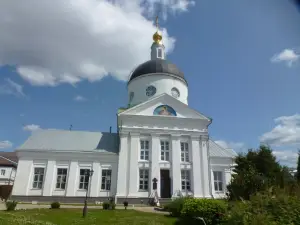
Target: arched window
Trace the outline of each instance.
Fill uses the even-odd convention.
[[[159,106],[154,110],[153,114],[156,115],[172,116],[177,116],[177,114],[175,110],[171,107],[167,105],[161,105]]]

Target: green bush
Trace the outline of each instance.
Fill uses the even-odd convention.
[[[226,212],[227,206],[226,202],[221,200],[207,199],[195,199],[191,198],[185,200],[181,211],[181,215],[182,217],[191,218],[200,217],[204,219],[207,225],[214,224],[218,224],[224,221]]]
[[[170,212],[171,216],[178,217],[181,215],[181,211],[183,207],[183,205],[184,203],[187,198],[183,197],[179,198],[178,198],[169,203],[164,206],[164,210]]]
[[[116,204],[114,203],[110,203],[110,208],[111,210],[115,210]]]
[[[17,202],[15,201],[6,201],[5,205],[6,203],[6,207],[7,211],[14,211],[17,205]]]
[[[52,202],[51,205],[51,209],[59,209],[60,207],[60,203],[58,202]]]
[[[107,202],[103,202],[102,206],[104,210],[108,210],[110,205],[111,204]]]

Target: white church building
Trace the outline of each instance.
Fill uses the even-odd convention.
[[[19,160],[12,194],[12,198],[19,201],[38,201],[83,202],[84,196],[88,195],[90,201],[103,201],[110,197],[116,198],[118,202],[123,202],[125,198],[130,203],[146,201],[156,193],[160,199],[167,199],[180,195],[189,195],[199,198],[221,198],[226,196],[226,185],[231,181],[232,167],[236,153],[231,149],[224,149],[209,138],[208,127],[212,123],[212,119],[189,107],[188,102],[188,84],[183,74],[176,66],[165,59],[165,51],[161,36],[158,31],[153,36],[153,43],[151,47],[151,60],[139,65],[132,73],[127,84],[129,101],[128,107],[119,109],[117,116],[118,133],[63,130],[43,130],[35,131],[24,144],[15,150]],[[153,190],[152,180],[157,178],[157,190]],[[89,171],[94,171],[91,177]]]

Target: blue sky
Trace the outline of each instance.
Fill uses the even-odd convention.
[[[297,150],[300,145],[300,117],[299,113],[300,79],[300,66],[298,62],[300,46],[300,13],[291,1],[273,0],[229,0],[225,1],[213,0],[199,0],[189,5],[179,4],[175,7],[159,5],[167,17],[160,23],[165,33],[166,45],[169,50],[168,59],[177,65],[184,72],[189,85],[189,106],[213,118],[213,122],[210,128],[210,136],[224,146],[232,147],[239,151],[244,151],[248,148],[257,148],[261,141],[269,143],[282,163],[294,164]],[[0,3],[0,7],[6,12],[7,19],[0,23],[6,34],[0,41],[0,60],[0,101],[1,105],[0,116],[0,150],[10,151],[24,142],[29,136],[32,129],[43,128],[68,129],[71,123],[74,130],[109,131],[110,125],[116,132],[116,109],[127,104],[126,77],[136,64],[146,61],[150,54],[151,36],[155,29],[151,22],[155,13],[138,4],[130,7],[120,3],[119,7],[108,5],[98,8],[112,13],[97,13],[98,17],[96,29],[100,29],[96,36],[102,43],[109,43],[107,48],[97,42],[94,50],[91,41],[83,35],[84,31],[70,28],[67,32],[77,34],[70,37],[55,21],[45,19],[43,13],[35,14],[42,17],[38,24],[41,28],[37,30],[29,26],[34,20],[24,20],[29,15],[25,12],[18,15],[13,3]],[[84,57],[96,63],[98,67],[88,67],[88,72],[81,76],[76,66]],[[122,16],[114,16],[113,31],[102,29],[103,21],[110,21],[113,10],[122,11]],[[126,24],[121,21],[125,13],[132,13]],[[66,48],[59,46],[67,40],[65,47],[74,40],[75,44]],[[69,73],[73,76],[58,77],[58,73]],[[89,10],[96,6],[91,3],[85,10]],[[52,35],[44,35],[52,29]],[[43,6],[39,6],[40,13],[44,10]],[[82,28],[88,24],[81,23]],[[39,42],[46,39],[47,43]],[[190,1],[180,0],[186,3]]]

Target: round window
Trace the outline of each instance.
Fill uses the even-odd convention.
[[[176,88],[172,88],[171,91],[171,93],[174,98],[178,98],[180,95],[180,93],[178,89]]]
[[[153,86],[148,86],[146,89],[146,94],[148,97],[153,96],[156,92],[156,88]]]

